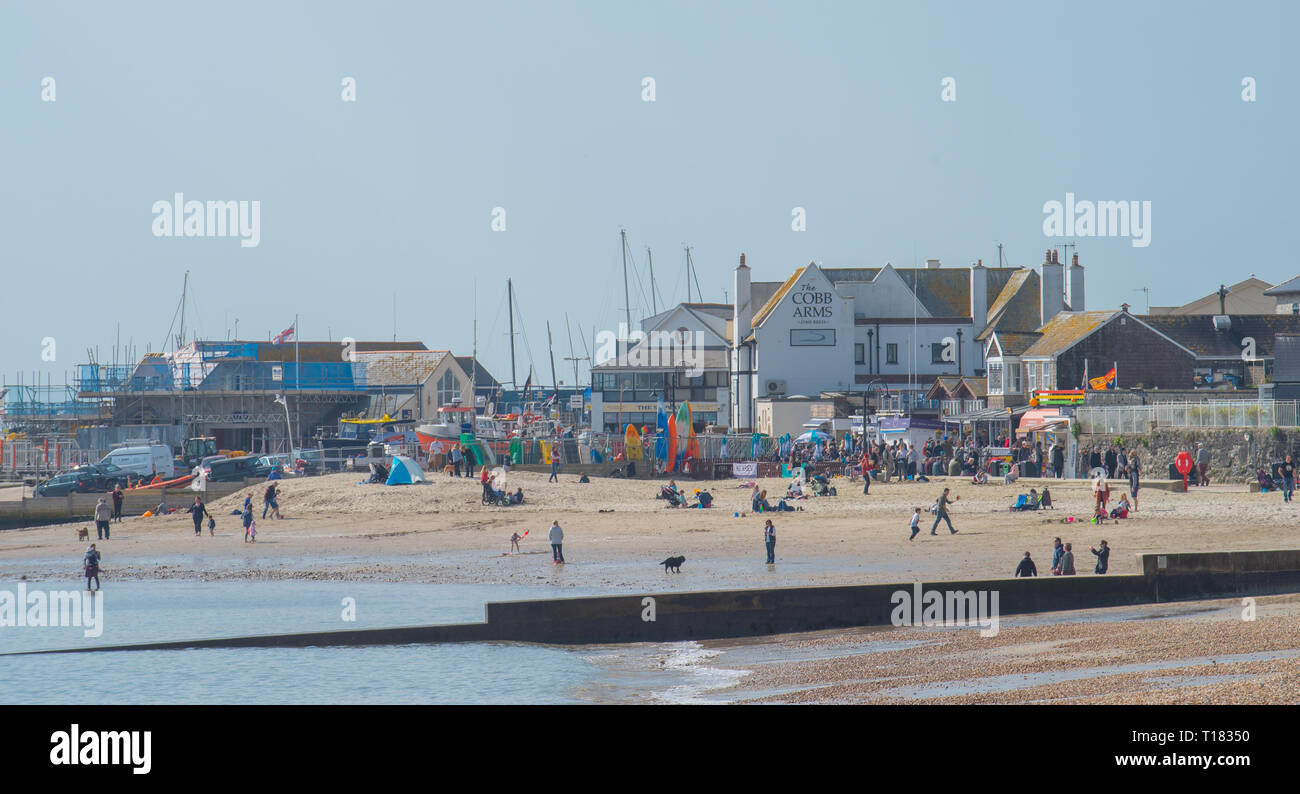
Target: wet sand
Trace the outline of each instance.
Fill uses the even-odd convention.
[[[765,703],[1090,704],[1292,704],[1300,702],[1300,595],[1255,598],[1255,621],[1243,620],[1242,599],[1166,604],[1003,618],[997,637],[983,637],[973,628],[877,628],[790,636],[748,644],[704,643],[717,654],[708,661],[714,670],[729,672],[736,687],[716,687],[700,700]]]

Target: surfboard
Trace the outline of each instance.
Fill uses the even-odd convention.
[[[684,459],[688,450],[689,437],[692,429],[691,412],[689,402],[684,402],[679,406],[676,416],[676,452],[678,465]]]
[[[628,423],[625,434],[625,456],[628,461],[638,461],[642,460],[642,443],[641,438],[636,429],[633,425]]]
[[[697,436],[692,425],[689,434],[686,452],[686,458],[691,459],[699,459],[699,452]]]
[[[656,414],[656,426],[655,457],[662,460],[668,458],[666,436],[667,438],[668,419],[662,399],[657,401]]]
[[[677,439],[677,422],[676,415],[669,415],[667,422],[667,447],[665,459],[668,473],[675,471],[676,465]]]

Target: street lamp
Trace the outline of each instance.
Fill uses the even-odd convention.
[[[287,438],[288,451],[292,457],[293,449],[292,426],[287,401],[287,396],[283,394],[277,394],[274,400],[278,404],[283,405],[285,409],[287,433],[286,440]]]

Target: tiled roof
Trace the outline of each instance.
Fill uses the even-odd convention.
[[[757,328],[776,307],[784,296],[804,272],[807,267],[800,267],[784,282],[773,292],[771,296],[754,315],[752,325]]]
[[[1300,292],[1300,276],[1296,276],[1276,286],[1264,291],[1263,295],[1272,296],[1287,294],[1292,294]]]
[[[455,360],[464,372],[472,377],[477,373],[475,388],[498,388],[502,385],[487,371],[482,361],[477,362],[477,367],[473,356],[456,356]]]
[[[1104,325],[1120,313],[1118,310],[1105,311],[1061,312],[1051,319],[1038,330],[1042,336],[1022,354],[1026,356],[1048,356],[1055,355],[1071,347],[1079,341]]]
[[[445,357],[450,355],[449,351],[410,350],[412,351],[357,351],[356,356],[358,361],[365,364],[367,384],[374,385],[423,384],[428,380]]]
[[[997,340],[1003,356],[1018,356],[1024,354],[1042,335],[1036,332],[1007,332],[997,331]]]
[[[999,340],[1006,333],[1025,333],[1034,331],[1041,323],[1040,291],[1041,287],[1039,274],[1031,269],[1022,268],[1012,271],[1000,293],[990,306],[987,319],[988,325],[977,338],[985,339],[995,331],[999,332]]]
[[[1300,316],[1289,314],[1264,314],[1260,315],[1230,315],[1230,329],[1221,332],[1214,327],[1211,315],[1159,315],[1138,317],[1143,322],[1194,352],[1197,356],[1219,358],[1240,358],[1244,349],[1243,342],[1246,338],[1254,338],[1255,356],[1271,359],[1274,349],[1274,334],[1300,334]]]

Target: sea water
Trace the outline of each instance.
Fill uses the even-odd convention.
[[[553,646],[513,643],[470,643],[318,648],[207,649],[0,656],[0,704],[447,704],[543,704],[609,702],[698,702],[701,693],[735,682],[743,673],[713,669],[705,663],[713,655],[694,643],[639,644],[620,646]],[[220,637],[483,621],[485,602],[555,597],[553,587],[319,582],[299,581],[273,582],[118,582],[104,591],[102,635],[90,638],[78,627],[0,627],[0,653]],[[349,598],[354,602],[355,620],[344,620]],[[17,581],[0,581],[0,589],[17,592]],[[27,589],[50,589],[49,582],[28,582]],[[585,591],[565,591],[566,596],[599,595]]]

